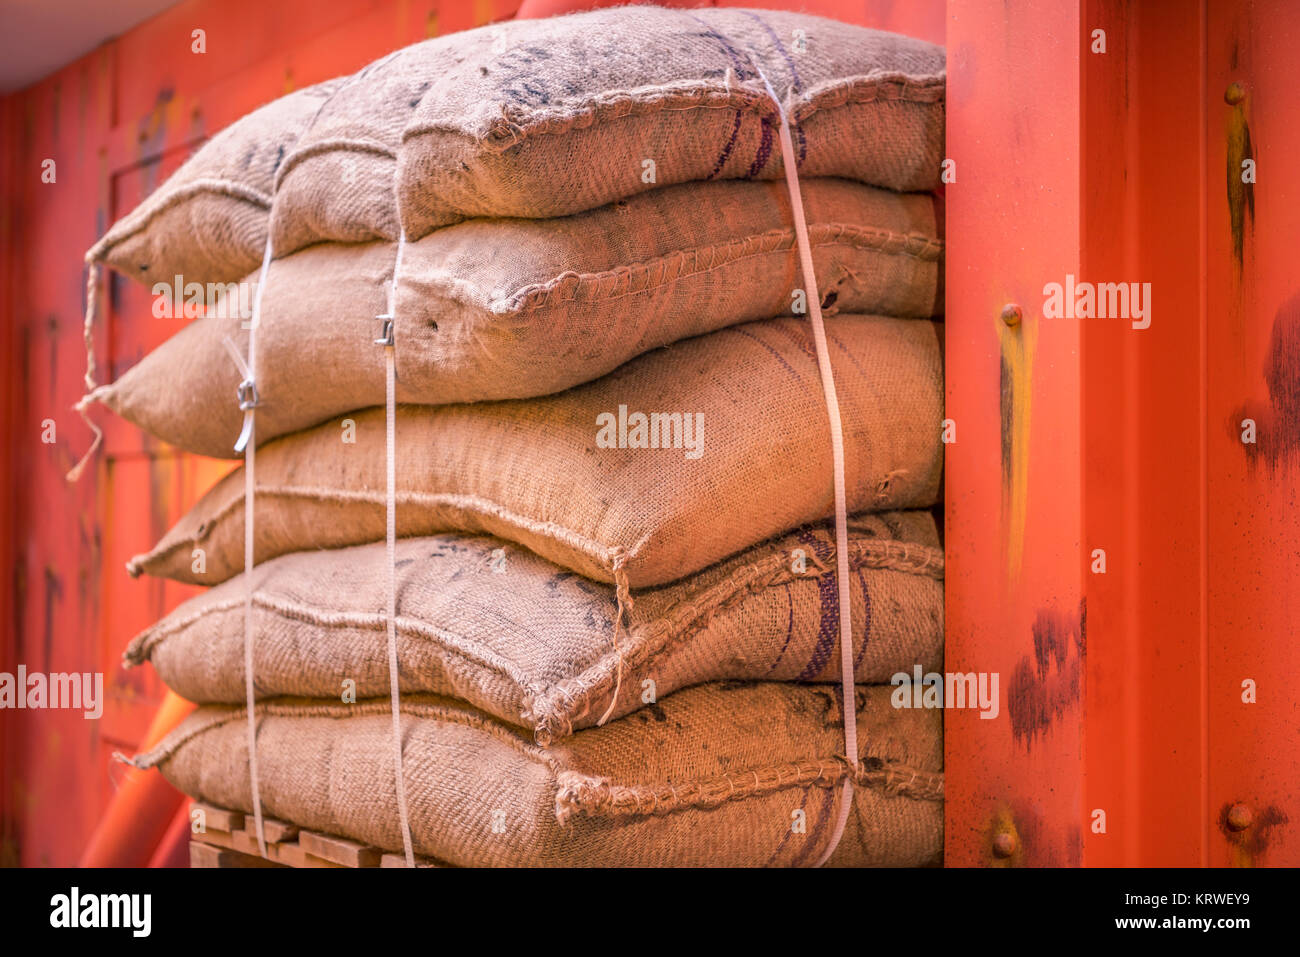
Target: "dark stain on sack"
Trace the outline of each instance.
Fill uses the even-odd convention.
[[[652,716],[656,722],[665,722],[669,719],[662,707],[657,702],[648,705],[643,709],[637,713],[642,723],[648,723]]]

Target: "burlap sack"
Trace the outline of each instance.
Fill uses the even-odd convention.
[[[676,580],[768,538],[826,517],[833,508],[831,447],[825,401],[806,320],[784,318],[732,327],[644,355],[597,381],[544,399],[432,407],[402,405],[396,418],[398,534],[406,538],[446,531],[482,532],[508,539],[589,578],[642,588]],[[936,502],[941,464],[942,374],[938,328],[927,321],[841,316],[825,320],[844,428],[848,506],[852,512],[927,507]],[[257,452],[256,553],[258,562],[292,551],[375,542],[385,537],[385,414],[379,407],[273,441]],[[205,584],[222,582],[243,569],[244,475],[237,469],[217,483],[148,554],[131,559],[129,570]],[[675,428],[662,416],[678,415]]]
[[[622,7],[548,19],[506,22],[423,42],[376,63],[332,100],[279,171],[272,217],[277,255],[323,240],[396,239],[401,227],[412,240],[441,225],[479,216],[552,217],[592,208],[660,186],[705,179],[778,179],[784,175],[773,106],[764,88],[764,74],[792,116],[802,175],[841,176],[896,190],[926,190],[938,186],[944,135],[944,51],[929,43],[802,14],[732,9],[671,10],[657,7]]]
[[[332,80],[288,94],[251,113],[212,137],[138,207],[114,224],[86,255],[87,261],[101,261],[130,278],[152,285],[158,281],[173,285],[175,278],[203,284],[238,280],[261,263],[266,242],[275,170],[341,80]]]
[[[619,689],[611,716],[621,716],[687,686],[719,679],[837,681],[839,616],[833,529],[810,528],[752,548],[681,583],[640,592],[628,614],[627,631],[611,644],[617,602],[613,588],[580,578],[516,546],[492,538],[451,535],[398,541],[397,629],[401,690],[462,698],[495,717],[532,730],[540,744],[597,723]],[[254,674],[258,697],[361,698],[388,694],[385,546],[380,544],[284,555],[254,569]],[[856,680],[879,684],[919,663],[929,672],[942,663],[943,557],[929,512],[905,512],[852,518],[850,552]],[[243,703],[245,581],[239,576],[186,602],[133,640],[123,656],[128,666],[150,661],[167,685],[189,700],[205,703]]]
[[[414,851],[459,866],[806,866],[816,862],[831,837],[847,773],[838,695],[833,689],[775,683],[707,684],[680,692],[637,714],[577,734],[546,750],[534,745],[528,736],[449,699],[415,695],[402,702],[403,765]],[[263,812],[279,819],[387,849],[401,849],[393,769],[393,729],[388,699],[350,705],[283,699],[258,705],[257,759]],[[941,712],[892,708],[889,687],[872,687],[857,694],[860,761],[846,830],[829,863],[841,866],[937,864],[943,851]],[[201,801],[250,812],[246,719],[242,709],[208,705],[190,717],[152,752],[136,760],[143,767],[157,766],[177,788]]]
[[[802,285],[784,184],[732,182],[674,186],[572,217],[555,220],[475,220],[437,231],[404,248],[396,324],[399,401],[426,404],[527,397],[555,392],[599,377],[646,350],[739,322],[792,314],[794,288]],[[384,353],[374,346],[396,255],[393,243],[319,244],[272,264],[262,300],[258,335],[259,441],[306,428],[348,411],[384,403]],[[820,291],[828,310],[930,318],[941,303],[942,250],[931,196],[895,194],[843,180],[814,179],[802,185]],[[93,393],[114,411],[172,445],[212,457],[230,457],[243,420],[235,395],[241,376],[222,343],[229,336],[246,355],[248,333],[238,314],[195,320],[113,383]]]

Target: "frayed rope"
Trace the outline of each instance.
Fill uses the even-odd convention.
[[[615,653],[617,657],[615,684],[608,707],[597,722],[597,727],[603,726],[613,714],[619,698],[623,673],[624,657],[618,639],[620,629],[624,627],[625,618],[633,605],[626,568],[628,557],[625,550],[621,547],[615,550],[612,571],[615,587],[617,608],[612,639]]]
[[[95,435],[88,450],[66,475],[66,480],[71,483],[78,481],[89,461],[100,448],[103,438],[103,432],[89,417],[86,410],[89,403],[98,399],[103,394],[95,379],[96,367],[94,352],[94,328],[98,311],[98,289],[101,265],[93,259],[87,259],[86,308],[83,329],[83,340],[86,353],[87,365],[84,381],[87,393],[73,408]]]

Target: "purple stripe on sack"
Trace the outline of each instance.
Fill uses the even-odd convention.
[[[796,867],[802,865],[815,849],[818,849],[819,843],[815,838],[821,833],[832,814],[836,797],[839,792],[839,788],[825,789],[821,808],[814,824],[809,825],[804,846],[791,862],[789,866]]]
[[[855,675],[860,666],[869,642],[872,620],[872,605],[870,596],[861,567],[857,571],[857,576],[860,583],[864,606],[863,623],[863,642],[854,664]]]
[[[750,10],[741,10],[740,12],[759,23],[771,38],[774,44],[784,59],[790,71],[793,83],[792,88],[795,92],[799,92],[801,87],[801,81],[796,67],[779,37],[768,22]]]
[[[751,340],[767,351],[780,362],[783,367],[794,376],[797,381],[802,381],[802,378],[798,372],[786,362],[782,355],[761,339],[748,332],[736,327],[732,327],[722,331],[732,333],[742,336]]]
[[[773,866],[775,862],[788,842],[791,835],[795,832],[789,827],[777,847],[769,857],[763,866],[768,867]],[[807,801],[812,789],[809,787],[803,789],[801,801],[798,809],[802,810],[806,808]]]
[[[870,380],[870,377],[866,369],[861,366],[853,352],[846,347],[842,342],[829,332],[827,332],[827,338],[828,344],[836,345],[852,365],[862,380]]]
[[[742,120],[741,113],[737,111],[734,117],[733,128],[730,136],[706,180],[711,181],[718,176],[733,150],[739,134]]]
[[[839,632],[839,608],[837,583],[834,575],[828,575],[818,579],[818,587],[821,609],[818,637],[811,656],[803,671],[794,680],[803,682],[810,681],[820,673],[829,659]]]
[[[786,323],[775,327],[775,331],[786,339],[792,347],[798,350],[807,358],[816,363],[817,358],[811,334],[804,325],[795,325]]]
[[[745,63],[738,52],[726,37],[718,32],[705,21],[691,14],[686,15],[701,25],[704,29],[700,36],[715,40],[722,46],[731,59],[738,80],[743,81],[756,78],[756,76],[747,75],[745,71]]]
[[[744,14],[760,24],[768,34],[788,66],[792,80],[792,91],[796,93],[801,91],[801,80],[794,62],[778,35],[767,21],[751,11],[741,10]],[[806,137],[801,127],[792,118],[789,118],[798,147],[798,156],[796,162],[796,167],[801,166],[806,157],[807,147]]]
[[[721,45],[730,58],[738,81],[742,82],[751,78],[746,71],[745,63],[738,52],[724,36],[716,31],[705,21],[691,14],[686,15],[700,24],[705,30],[699,35],[716,41]],[[732,132],[714,164],[713,170],[707,179],[711,180],[719,174],[722,168],[730,157],[738,138],[742,120],[742,113],[738,109],[735,114]]]
[[[761,117],[761,133],[760,144],[754,161],[743,179],[751,180],[755,178],[769,159],[772,151],[773,133],[773,123],[769,117]]]
[[[796,677],[796,681],[810,681],[818,675],[829,659],[839,630],[839,614],[838,585],[835,575],[825,575],[818,579],[818,588],[820,603],[820,619],[817,639],[808,662],[801,673]],[[819,540],[805,529],[798,533],[799,541],[810,548],[824,564],[831,556],[831,550],[828,544]]]

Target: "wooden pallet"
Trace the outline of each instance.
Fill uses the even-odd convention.
[[[203,812],[204,831],[191,837],[191,867],[279,867],[326,868],[405,867],[404,855],[385,851],[351,840],[306,830],[272,819],[263,818],[263,831],[266,842],[266,857],[260,855],[252,818],[242,813],[195,802],[192,808]],[[416,867],[440,866],[432,860],[416,857]]]

